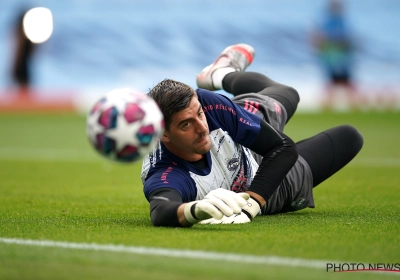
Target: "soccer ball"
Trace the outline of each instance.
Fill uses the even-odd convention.
[[[113,161],[127,163],[139,160],[153,149],[158,142],[164,130],[164,119],[162,113],[157,104],[152,98],[140,92],[127,88],[115,89],[107,93],[98,101],[94,104],[87,117],[87,135],[91,144],[100,154]]]

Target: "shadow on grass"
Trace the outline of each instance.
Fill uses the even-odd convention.
[[[89,223],[94,223],[104,225],[108,225],[113,224],[119,227],[132,227],[139,228],[137,227],[159,229],[180,229],[184,230],[188,229],[202,232],[205,231],[236,231],[241,228],[247,227],[251,225],[267,223],[267,224],[276,223],[303,223],[313,221],[339,220],[348,218],[349,213],[342,211],[324,211],[304,210],[304,211],[281,213],[281,214],[261,216],[256,217],[251,224],[227,224],[205,225],[198,224],[189,228],[173,227],[156,227],[152,225],[150,218],[140,218],[136,217],[122,218],[115,218],[97,219],[89,221]]]
[[[162,229],[169,230],[173,229],[174,230],[187,230],[204,232],[211,231],[225,231],[229,232],[232,231],[237,231],[239,227],[243,227],[243,224],[231,225],[202,225],[198,224],[191,227],[157,227],[153,226],[150,219],[143,219],[131,218],[129,219],[107,219],[104,223],[111,223],[120,226],[138,227],[147,228],[151,228],[157,230]]]

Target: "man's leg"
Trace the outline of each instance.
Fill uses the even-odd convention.
[[[300,99],[297,91],[291,87],[278,83],[274,81],[262,74],[254,72],[232,72],[225,76],[222,81],[223,89],[235,96],[248,93],[257,93],[274,99],[281,103],[285,107],[287,114],[287,118],[286,122],[288,122],[295,112]]]
[[[278,83],[259,73],[251,72],[244,72],[247,67],[251,64],[254,58],[255,50],[251,45],[245,44],[237,44],[229,46],[223,50],[214,62],[207,66],[197,75],[196,79],[198,87],[210,90],[216,90],[223,89],[235,96],[246,93],[255,93],[263,95],[273,99],[280,103],[285,109],[287,115],[285,121],[286,123],[293,115],[296,110],[299,99],[297,91],[290,87]]]
[[[313,175],[313,187],[318,185],[338,171],[351,161],[356,156],[363,146],[363,137],[354,127],[347,125],[342,125],[327,130],[312,137],[296,143],[298,148],[299,153],[306,161],[310,167]]]

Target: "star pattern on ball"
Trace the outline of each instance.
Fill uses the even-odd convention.
[[[107,130],[106,135],[116,140],[116,150],[118,151],[122,149],[127,145],[136,146],[138,145],[138,141],[136,139],[136,133],[140,124],[129,124],[123,115],[119,114],[117,117],[117,122],[118,124],[116,128]]]

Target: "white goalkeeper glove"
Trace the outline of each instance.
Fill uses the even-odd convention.
[[[186,204],[184,211],[184,215],[186,219],[189,223],[194,224],[206,219],[214,218],[217,219],[221,219],[225,216],[231,216],[235,213],[241,213],[242,209],[247,203],[247,199],[251,197],[246,193],[235,193],[235,192],[223,189],[216,189],[207,194],[204,199],[191,202]]]
[[[242,207],[242,211],[240,213],[227,217],[229,216],[224,216],[220,219],[216,218],[212,218],[201,221],[200,224],[239,224],[251,222],[253,218],[259,214],[260,214],[260,206],[257,201],[250,197],[247,201],[247,204]]]

